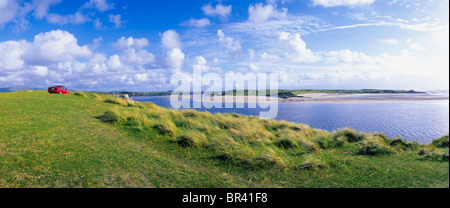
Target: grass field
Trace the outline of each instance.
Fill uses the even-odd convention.
[[[124,100],[105,95],[80,92],[69,95],[55,95],[42,91],[0,93],[0,187],[281,187],[449,187],[448,135],[427,146],[407,142],[398,138],[388,138],[382,133],[371,134],[345,129],[335,132],[328,132],[284,121],[267,120],[235,114],[213,114],[188,110],[181,111],[165,109],[150,103],[129,103]]]

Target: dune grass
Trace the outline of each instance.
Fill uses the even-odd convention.
[[[119,98],[91,93],[84,93],[87,97],[74,95],[54,95],[41,91],[34,92],[0,93],[0,133],[5,136],[0,137],[0,187],[443,187],[448,187],[448,135],[428,145],[411,143],[399,138],[388,139],[383,133],[363,133],[348,129],[331,132],[311,128],[306,125],[281,121],[267,120],[235,114],[214,114],[192,110],[170,110],[151,103],[129,103]]]

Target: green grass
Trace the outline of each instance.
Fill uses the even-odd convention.
[[[283,121],[263,120],[256,117],[233,114],[214,114],[189,110],[178,111],[166,109],[150,103],[139,103],[131,104],[119,98],[91,93],[82,93],[86,96],[49,94],[43,91],[0,93],[0,161],[0,187],[449,187],[448,135],[428,145],[407,142],[399,138],[390,139],[381,133],[370,134],[347,129],[331,132],[311,128],[306,125]]]

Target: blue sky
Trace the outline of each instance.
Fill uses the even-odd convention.
[[[54,84],[63,84],[70,89],[83,90],[121,90],[152,91],[169,90],[177,87],[169,85],[171,76],[176,73],[182,73],[188,81],[191,77],[193,64],[200,65],[204,73],[213,72],[223,74],[228,72],[241,73],[279,73],[279,88],[347,89],[378,88],[427,90],[449,88],[449,2],[445,0],[425,0],[421,1],[395,0],[265,0],[258,1],[242,0],[205,1],[197,0],[184,1],[174,0],[157,1],[153,0],[135,0],[131,1],[103,0],[0,0],[0,88],[21,85],[44,88]]]

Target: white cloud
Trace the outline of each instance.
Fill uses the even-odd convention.
[[[166,63],[168,68],[170,69],[174,72],[179,71],[181,68],[185,58],[185,54],[178,48],[173,48],[175,49],[172,49],[167,52]]]
[[[380,63],[380,58],[370,56],[360,52],[356,51],[352,51],[348,49],[343,49],[345,50],[336,51],[332,51],[326,52],[327,60],[333,62],[337,63],[354,64],[373,64]]]
[[[82,8],[96,8],[98,11],[103,12],[114,8],[114,4],[106,2],[108,1],[106,0],[90,0],[90,1],[85,3]]]
[[[300,34],[296,33],[297,34],[292,34],[284,32],[283,32],[279,34],[279,39],[282,43],[286,51],[285,54],[286,58],[294,62],[315,62],[321,59],[320,58],[320,57],[314,54],[311,50],[306,48],[306,43],[301,39]]]
[[[33,14],[36,18],[41,19],[45,17],[48,13],[50,6],[57,4],[61,2],[61,0],[33,0],[32,3],[34,10]]]
[[[239,41],[235,40],[234,39],[234,38],[229,37],[225,36],[225,35],[222,30],[218,30],[217,34],[219,42],[225,46],[228,50],[228,52],[234,53],[240,51],[241,49],[241,45]]]
[[[227,6],[220,4],[218,4],[214,7],[210,4],[206,5],[205,5],[201,8],[205,15],[212,17],[214,17],[218,16],[224,18],[226,18],[231,15],[232,10],[232,6],[231,5]]]
[[[207,72],[211,69],[210,68],[207,64],[207,60],[202,56],[198,56],[194,57],[192,61],[193,61],[193,65],[197,65],[195,66],[200,68],[199,69],[203,72]]]
[[[97,18],[97,19],[94,20],[94,28],[97,30],[101,30],[105,28],[103,25],[104,24],[100,21],[101,20]]]
[[[114,69],[118,69],[122,68],[122,64],[120,60],[120,57],[117,55],[112,55],[114,56],[110,56],[109,60],[106,63],[109,68]]]
[[[93,41],[93,42],[89,47],[91,50],[95,50],[100,47],[103,40],[103,38],[101,37],[97,37],[99,38],[95,38]]]
[[[200,19],[188,19],[190,20],[182,24],[189,26],[190,27],[195,27],[200,28],[208,26],[211,24],[210,20],[207,18],[204,18]]]
[[[257,65],[253,63],[249,63],[248,66],[248,68],[249,70],[254,72],[255,71],[259,71],[260,69]]]
[[[169,30],[165,32],[164,32],[161,39],[163,49],[170,49],[181,48],[181,44],[179,38],[179,34],[174,30]]]
[[[43,77],[47,75],[48,73],[48,68],[45,66],[35,66],[34,74],[38,76]]]
[[[128,38],[122,37],[119,39],[114,43],[113,44],[114,47],[118,49],[123,50],[131,48],[136,49],[141,49],[146,47],[149,46],[149,42],[148,39],[144,38],[139,38],[141,39],[130,37]]]
[[[7,41],[5,42],[1,42],[0,45],[0,71],[3,70],[9,70],[20,69],[24,64],[22,57],[24,53],[30,46],[30,44],[25,41]]]
[[[87,22],[91,21],[91,20],[88,16],[83,14],[80,12],[76,12],[75,14],[71,15],[67,15],[65,16],[57,14],[51,14],[53,13],[47,14],[46,18],[49,23],[63,25],[68,24],[72,24],[76,25],[79,24],[83,24]]]
[[[380,42],[382,43],[391,44],[389,45],[394,45],[398,44],[398,41],[394,39],[380,39]]]
[[[16,1],[12,0],[0,0],[0,29],[2,29],[4,25],[5,24],[11,21],[15,18],[19,7]]]
[[[249,20],[253,22],[262,22],[266,21],[271,18],[277,18],[286,16],[287,11],[285,8],[283,12],[278,12],[274,6],[270,4],[264,6],[262,3],[259,3],[254,5],[250,5],[248,9]]]
[[[119,14],[117,15],[111,15],[107,16],[109,17],[109,22],[114,24],[114,28],[119,29],[117,28],[122,28],[124,23],[126,22],[121,20],[122,16]]]
[[[369,5],[373,3],[376,0],[312,0],[314,6],[320,5],[321,6],[327,7],[346,6],[350,7],[359,6]]]
[[[157,90],[168,86],[167,82],[172,72],[180,72],[185,58],[184,53],[178,48],[170,49],[163,55],[159,55],[158,59],[144,49],[149,45],[147,38],[121,38],[111,45],[121,49],[121,54],[106,55],[93,51],[102,38],[96,38],[90,46],[79,46],[77,40],[73,35],[65,31],[56,30],[36,35],[34,41],[30,42],[24,40],[20,41],[10,41],[0,42],[0,86],[24,85],[43,88],[56,84],[62,84],[73,89],[94,90],[109,90],[136,89]]]
[[[408,47],[410,47],[412,49],[419,51],[426,51],[426,49],[418,43],[415,42],[410,39],[408,39],[407,42]]]
[[[36,35],[32,44],[31,49],[26,55],[25,59],[32,62],[55,62],[67,60],[72,60],[78,58],[89,57],[92,53],[88,46],[79,46],[77,43],[77,39],[71,34],[66,31],[55,30],[50,32],[42,33]]]

